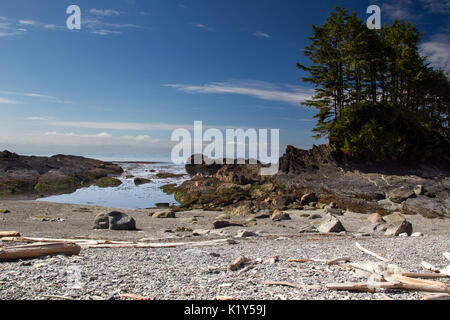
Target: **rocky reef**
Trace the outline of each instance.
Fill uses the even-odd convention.
[[[22,156],[8,151],[0,152],[0,198],[7,198],[16,197],[23,198],[35,198],[37,197],[72,192],[81,187],[92,185],[102,178],[108,177],[110,175],[120,175],[123,171],[121,167],[112,163],[103,161],[74,156],[60,155],[49,157]]]
[[[192,165],[194,155],[186,165],[186,170],[192,177],[178,187],[171,185],[162,189],[169,193],[173,193],[182,208],[222,209],[225,213],[233,215],[249,215],[263,211],[272,212],[276,210],[325,208],[334,206],[340,210],[346,210],[359,213],[377,213],[381,215],[387,215],[393,212],[401,212],[405,214],[420,214],[429,218],[450,217],[450,171],[448,163],[431,164],[377,163],[351,159],[342,154],[329,145],[314,146],[311,150],[302,150],[289,146],[279,162],[280,172],[273,176],[260,176],[259,172],[262,164],[211,164],[203,158],[203,164]]]

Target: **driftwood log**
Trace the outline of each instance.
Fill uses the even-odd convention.
[[[81,247],[76,244],[72,243],[38,243],[36,244],[28,245],[5,248],[0,249],[0,261],[6,261],[24,259],[29,259],[41,257],[51,255],[61,254],[70,255],[77,255],[81,252]]]
[[[20,233],[16,231],[0,231],[0,238],[16,237],[20,237]]]

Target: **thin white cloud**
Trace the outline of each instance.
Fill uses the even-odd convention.
[[[440,68],[445,71],[450,73],[450,36],[447,34],[439,34],[431,37],[430,41],[423,43],[420,48],[422,55],[426,56],[433,67]]]
[[[214,29],[203,24],[199,23],[195,24],[194,26],[197,28],[203,29],[211,32],[215,30]]]
[[[29,117],[25,118],[26,120],[35,121],[48,121],[54,118],[50,117],[46,117],[38,116],[32,116],[34,117]]]
[[[267,38],[271,38],[272,37],[268,34],[263,32],[258,31],[258,32],[253,33],[254,36],[259,37]]]
[[[39,26],[40,24],[41,23],[31,20],[20,20],[17,22],[21,25],[28,26]]]
[[[443,14],[449,14],[450,12],[450,1],[446,0],[421,0],[423,7],[427,10],[432,13]]]
[[[82,128],[89,129],[112,130],[137,131],[171,131],[182,128],[187,129],[193,129],[193,124],[160,123],[148,123],[126,122],[85,122],[63,121],[50,121],[45,123],[45,125],[49,126],[69,128]],[[205,128],[212,127],[221,129],[228,128],[233,128],[230,126],[205,126]]]
[[[416,20],[421,18],[423,14],[419,14],[414,11],[414,2],[411,0],[391,0],[391,2],[386,2],[382,4],[382,14],[392,19],[411,20]]]
[[[165,86],[174,88],[180,91],[189,93],[212,94],[235,94],[251,96],[252,97],[263,100],[278,101],[294,105],[298,105],[304,101],[311,98],[313,92],[309,89],[289,85],[279,86],[265,82],[259,81],[230,81],[228,82],[219,82],[200,85],[170,84],[164,85]]]
[[[60,133],[52,131],[52,132],[17,134],[10,134],[8,133],[0,135],[0,143],[42,146],[78,147],[100,147],[125,146],[145,148],[160,144],[160,139],[153,138],[148,135],[139,135],[135,136],[127,135],[115,136],[107,132],[103,132],[96,134],[72,133]]]
[[[69,101],[62,100],[56,97],[44,94],[38,93],[14,92],[16,91],[0,91],[1,94],[11,95],[18,96],[33,98],[42,99],[49,102],[59,104],[73,104],[71,103],[73,102]]]
[[[63,30],[67,28],[66,26],[50,24],[46,24],[42,27],[45,29],[54,30]]]
[[[121,14],[119,11],[111,9],[98,9],[92,8],[94,9],[90,9],[89,12],[90,13],[94,15],[103,16],[117,16]]]
[[[22,104],[22,102],[14,100],[7,99],[5,98],[1,98],[0,96],[0,104]]]
[[[94,34],[95,34],[103,36],[110,35],[115,35],[122,34],[122,32],[116,30],[112,30],[103,29],[99,30],[93,30],[89,33]]]

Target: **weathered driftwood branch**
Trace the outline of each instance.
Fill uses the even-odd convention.
[[[427,270],[437,273],[441,270],[440,269],[425,261],[424,262],[423,260],[421,264],[424,269]]]
[[[237,300],[236,298],[229,296],[216,296],[215,298],[216,300],[225,301],[232,301]]]
[[[346,262],[350,261],[350,258],[346,257],[339,257],[341,258],[330,259],[332,260],[322,259],[289,259],[285,261],[288,262],[292,262],[303,263],[310,262],[321,263],[329,265],[334,265],[339,263],[340,262]]]
[[[397,281],[402,285],[398,288],[401,289],[417,291],[429,292],[450,293],[450,289],[445,283],[434,281],[428,280],[418,279],[407,277],[400,275],[391,275],[391,278]]]
[[[73,298],[65,296],[53,295],[42,295],[42,297],[50,299],[61,300],[76,300]]]
[[[445,294],[446,293],[442,294],[432,294],[426,295],[421,297],[421,300],[429,301],[432,300],[450,300],[450,294]]]
[[[20,233],[16,231],[0,231],[0,238],[16,237],[20,237]]]
[[[264,285],[285,286],[292,287],[300,289],[307,289],[320,290],[321,288],[321,286],[317,285],[311,285],[299,284],[287,282],[282,282],[270,281],[268,282],[262,282],[263,286]]]
[[[413,278],[433,279],[442,278],[447,278],[450,276],[448,275],[447,275],[439,273],[402,273],[401,275],[406,277]]]
[[[121,298],[135,300],[140,301],[144,301],[153,300],[152,298],[148,297],[146,297],[134,294],[119,294],[120,299]]]
[[[444,252],[443,255],[449,262],[450,260],[450,252]]]
[[[21,259],[27,259],[36,258],[49,255],[61,254],[72,255],[77,255],[81,252],[81,247],[76,244],[72,243],[40,243],[36,244],[22,246],[18,246],[0,249],[0,261],[16,260]]]
[[[377,254],[363,247],[357,242],[356,243],[357,248],[364,252],[365,253],[370,255],[382,261],[387,262],[392,262],[392,259],[388,259]]]

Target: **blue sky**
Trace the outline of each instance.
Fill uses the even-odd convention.
[[[340,2],[366,20],[366,8],[371,4],[378,4],[382,9],[382,21],[388,22],[395,18],[410,20],[427,34],[421,50],[435,66],[450,71],[449,0],[356,1],[232,0],[109,0],[70,1],[58,0],[3,0],[0,4],[0,147],[23,154],[46,155],[60,153],[70,153],[106,159],[169,159],[171,147],[170,136],[173,129],[192,126],[195,120],[202,120],[205,126],[221,128],[280,128],[281,149],[291,144],[305,149],[325,141],[311,138],[315,111],[300,106],[300,102],[311,95],[311,88],[300,80],[302,74],[295,66],[296,62],[307,63],[300,52],[308,43],[312,24],[321,24],[332,8]],[[72,4],[79,5],[82,11],[82,30],[68,30],[66,8]]]

